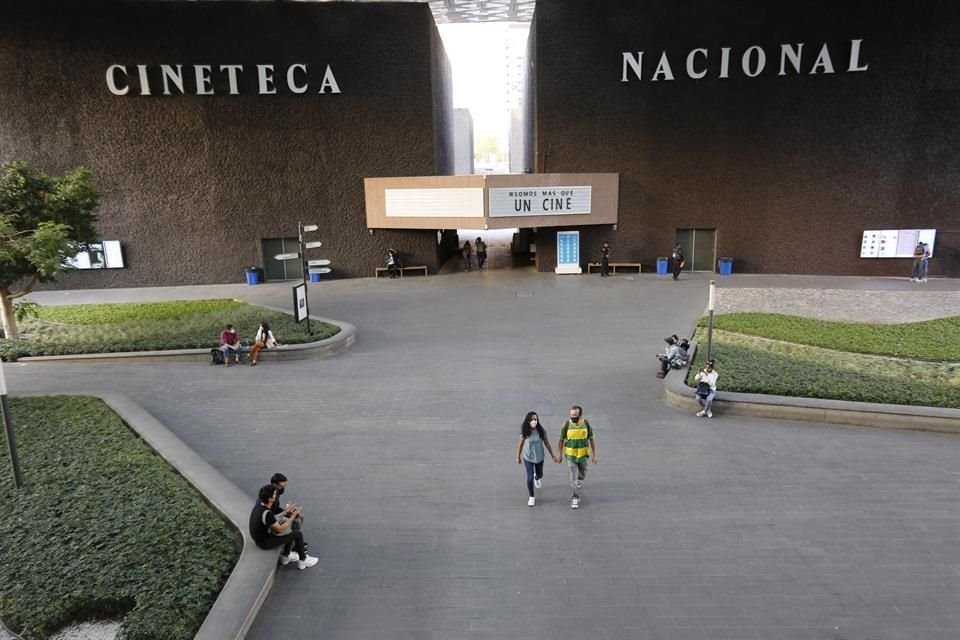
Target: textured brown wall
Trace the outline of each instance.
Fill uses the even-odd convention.
[[[615,260],[640,260],[652,269],[657,256],[668,254],[677,228],[717,228],[717,256],[733,256],[738,272],[886,275],[907,275],[910,260],[858,258],[863,229],[938,228],[932,275],[960,276],[960,41],[960,3],[937,0],[910,2],[741,0],[733,4],[706,0],[664,2],[551,0],[538,3],[534,21],[537,71],[537,168],[549,172],[620,172],[619,231],[606,227],[582,229],[582,255],[595,256],[603,239],[610,239]],[[830,44],[836,75],[779,75],[779,44],[805,42],[804,68],[808,70],[823,41]],[[752,80],[739,71],[739,56],[749,45],[762,45],[767,51],[767,70]],[[686,77],[686,53],[699,46],[710,50],[711,72],[701,81]],[[643,81],[621,82],[621,51],[645,51]],[[551,270],[555,263],[555,230],[543,231],[537,240],[541,269]],[[861,61],[870,64],[866,73],[846,73],[850,40],[863,38]],[[649,82],[662,50],[667,50],[676,80]],[[732,46],[730,78],[718,79],[719,49]]]
[[[449,71],[428,6],[422,4],[306,3],[85,2],[72,4],[16,1],[0,9],[0,162],[23,158],[53,173],[81,163],[91,168],[105,196],[98,223],[102,238],[122,241],[128,269],[73,273],[60,279],[62,287],[139,286],[243,281],[242,267],[263,264],[260,238],[296,236],[296,221],[320,223],[323,248],[312,255],[331,259],[337,276],[370,276],[390,245],[403,250],[406,262],[437,266],[436,232],[379,232],[369,236],[364,221],[363,177],[430,174],[447,171],[450,115],[437,111],[450,109]],[[126,64],[135,76],[134,64],[244,64],[254,87],[237,96],[113,96],[106,88],[104,73],[111,63]],[[284,69],[296,62],[309,64],[313,88],[303,96],[286,92]],[[275,64],[279,95],[256,95],[255,64]],[[316,95],[323,69],[329,63],[343,93]]]

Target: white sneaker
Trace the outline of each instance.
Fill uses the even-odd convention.
[[[696,417],[702,417],[706,415],[705,411],[702,410],[696,413]]]
[[[529,507],[534,507],[535,505],[535,497],[529,497],[528,499],[528,503],[527,503]]]
[[[280,556],[280,563],[283,567],[293,561],[297,561],[299,558],[298,554],[294,551],[289,554],[290,555],[282,554]]]
[[[582,488],[583,484],[583,480],[577,480],[576,485],[577,488]]]
[[[927,278],[923,278],[920,282],[925,283],[929,282],[928,281]]]
[[[534,481],[535,488],[539,489],[542,486],[542,482],[540,478],[535,478]]]
[[[712,418],[713,416],[712,411],[707,411],[706,415],[707,415],[708,418]]]
[[[301,570],[316,565],[318,561],[318,558],[306,555],[304,560],[298,560],[298,569]]]
[[[571,500],[571,509],[578,509],[579,507],[579,503],[580,501],[578,497],[573,497]]]

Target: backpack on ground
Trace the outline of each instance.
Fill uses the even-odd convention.
[[[225,362],[224,353],[218,348],[212,348],[210,351],[211,365],[223,365]]]

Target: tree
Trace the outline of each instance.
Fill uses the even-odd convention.
[[[26,162],[17,161],[0,166],[0,316],[6,339],[19,340],[19,335],[14,310],[14,300],[31,292],[38,282],[48,282],[71,267],[64,262],[96,239],[95,212],[101,196],[92,181],[90,171],[82,167],[74,168],[61,177],[51,177]]]

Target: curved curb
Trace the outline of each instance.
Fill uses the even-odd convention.
[[[198,455],[154,417],[123,394],[111,392],[62,393],[61,395],[100,397],[141,438],[196,489],[212,507],[240,533],[243,543],[241,554],[224,586],[195,636],[195,640],[243,640],[272,586],[277,569],[278,551],[262,551],[253,542],[248,531],[248,519],[253,500]],[[21,395],[50,395],[45,393]]]
[[[38,363],[160,363],[185,362],[210,363],[210,349],[179,349],[175,350],[80,354],[24,357],[17,359],[17,363],[27,364]],[[317,359],[330,357],[352,346],[356,340],[356,327],[350,323],[323,318],[311,318],[339,326],[340,330],[337,334],[325,339],[313,342],[281,346],[273,349],[265,349],[260,352],[260,360],[294,360]]]
[[[714,413],[721,415],[737,415],[799,421],[960,434],[960,410],[934,407],[875,403],[730,392],[720,391],[712,404]],[[674,370],[664,379],[664,402],[669,406],[695,413],[699,408],[694,389],[685,384],[688,368]],[[690,363],[694,358],[697,344],[694,340],[691,344]]]

